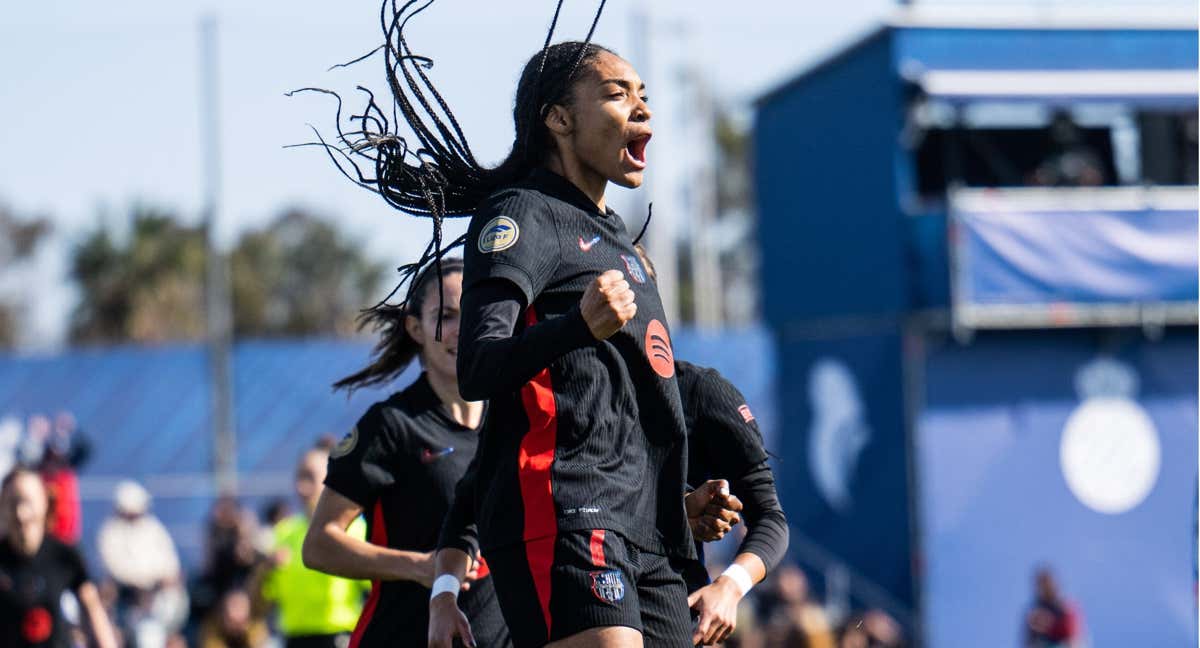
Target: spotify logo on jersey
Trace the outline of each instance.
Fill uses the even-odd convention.
[[[653,319],[647,326],[645,341],[645,352],[652,368],[656,374],[663,378],[671,378],[675,374],[673,355],[670,340],[665,327],[659,320]]]

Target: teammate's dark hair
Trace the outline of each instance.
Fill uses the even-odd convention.
[[[461,258],[444,258],[438,265],[431,264],[419,273],[413,284],[415,289],[405,305],[384,304],[364,312],[360,319],[360,327],[370,327],[381,334],[380,340],[373,350],[371,363],[357,372],[341,379],[332,385],[334,389],[344,389],[351,393],[357,388],[388,383],[394,379],[408,367],[420,351],[421,345],[408,334],[404,321],[409,314],[419,318],[426,300],[432,291],[441,287],[441,279],[449,275],[463,272],[463,263]]]
[[[23,465],[16,465],[0,482],[0,496],[7,494],[17,479],[23,477],[32,477],[41,481],[41,477],[38,472],[27,466]]]
[[[371,52],[343,65],[351,65],[382,50],[387,82],[392,95],[391,121],[369,90],[359,87],[368,97],[362,113],[348,117],[356,129],[343,132],[341,120],[342,100],[336,93],[318,88],[301,89],[329,94],[337,98],[338,145],[327,144],[318,131],[316,145],[324,147],[339,170],[357,184],[380,195],[390,205],[408,214],[431,217],[433,237],[418,260],[400,267],[401,278],[395,289],[375,309],[388,310],[388,301],[408,282],[405,302],[413,298],[417,282],[408,281],[429,264],[437,265],[445,253],[464,242],[465,236],[443,246],[442,218],[470,216],[488,195],[523,178],[531,170],[544,162],[552,144],[543,119],[553,105],[570,105],[573,87],[599,53],[612,51],[589,42],[606,2],[602,0],[585,40],[550,45],[561,7],[559,2],[542,50],[527,62],[519,80],[513,112],[515,135],[510,154],[495,169],[479,165],[453,112],[426,73],[433,60],[413,53],[403,31],[409,20],[430,6],[434,0],[383,0],[380,17],[385,43]],[[411,143],[397,132],[401,115],[417,140]],[[370,173],[364,173],[360,165],[370,167]]]

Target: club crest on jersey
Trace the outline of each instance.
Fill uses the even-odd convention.
[[[358,438],[358,433],[356,425],[352,430],[335,445],[330,452],[330,458],[339,458],[348,454],[355,448]]]
[[[620,255],[627,269],[630,278],[635,282],[641,284],[645,283],[646,279],[645,273],[638,259],[627,255]]]
[[[611,604],[623,599],[625,592],[621,571],[616,570],[590,572],[592,593],[600,600]]]
[[[515,221],[506,216],[497,216],[489,221],[483,228],[479,237],[477,246],[480,253],[488,253],[501,251],[513,247],[519,238],[519,228]]]

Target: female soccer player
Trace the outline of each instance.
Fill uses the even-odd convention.
[[[389,127],[390,114],[371,99],[350,133],[339,132],[342,147],[326,147],[336,163],[368,158],[373,176],[341,169],[403,212],[431,217],[434,240],[415,268],[442,255],[441,220],[448,216],[472,216],[465,242],[462,332],[458,340],[459,388],[464,398],[490,401],[476,462],[480,486],[475,503],[478,534],[515,645],[538,646],[561,640],[580,646],[689,646],[691,635],[686,589],[674,563],[695,556],[683,503],[687,434],[674,372],[669,330],[655,285],[648,282],[621,218],[605,206],[606,185],[640,186],[646,166],[651,114],[640,78],[629,63],[589,40],[551,45],[553,23],[542,50],[525,65],[516,91],[513,150],[496,169],[479,166],[449,107],[425,74],[428,60],[411,51],[403,29],[429,2],[384,3],[384,65],[395,108],[417,139],[411,144]],[[468,560],[433,587],[439,613],[450,611]]]
[[[371,365],[335,384],[346,389],[392,381],[418,356],[424,371],[412,385],[370,408],[353,429],[331,452],[324,489],[317,503],[302,551],[305,566],[342,577],[372,579],[374,587],[351,638],[350,647],[425,645],[427,632],[429,588],[434,577],[432,553],[455,486],[475,453],[484,404],[466,401],[459,395],[456,374],[462,263],[459,259],[443,259],[439,276],[433,265],[417,276],[415,293],[405,308],[377,309],[372,316],[384,332]],[[510,644],[487,571],[483,566],[459,601],[483,646],[505,646]],[[346,531],[361,512],[367,513],[369,542],[358,539]],[[444,286],[440,299],[436,290],[440,282]]]
[[[116,648],[116,639],[97,589],[88,576],[83,558],[77,550],[47,534],[48,495],[41,477],[27,468],[19,467],[10,472],[0,485],[0,529],[4,530],[0,542],[0,646],[20,648],[33,646],[63,648],[73,645],[70,626],[63,614],[62,599],[67,590],[73,592],[80,603],[84,623],[95,645],[101,648]]]
[[[685,429],[667,326],[655,285],[648,281],[622,221],[604,202],[608,182],[632,188],[641,185],[651,131],[643,84],[629,63],[600,46],[563,42],[530,59],[517,90],[517,142],[512,156],[528,169],[521,180],[495,192],[479,209],[468,230],[458,380],[465,397],[491,400],[478,460],[476,516],[482,549],[495,576],[497,593],[517,646],[539,646],[554,641],[593,646],[691,646],[686,587],[672,562],[694,556],[683,505]],[[448,607],[458,586],[452,577],[434,590]]]

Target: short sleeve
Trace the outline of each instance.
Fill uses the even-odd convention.
[[[696,414],[695,433],[701,436],[713,459],[718,460],[723,469],[734,471],[721,477],[731,477],[766,460],[767,456],[763,440],[753,413],[741,392],[718,372],[709,369],[700,379],[694,403],[698,410]]]
[[[345,437],[340,440],[330,452],[325,485],[351,500],[365,509],[369,509],[381,491],[395,484],[394,464],[397,456],[398,437],[402,432],[389,416],[381,404],[376,404],[369,409]]]
[[[63,562],[69,578],[68,583],[69,588],[73,591],[77,591],[83,584],[89,580],[89,575],[82,554],[76,549],[67,545],[62,545]]]
[[[486,279],[505,279],[517,285],[525,295],[527,304],[532,302],[551,280],[559,262],[560,253],[556,224],[544,197],[536,191],[525,189],[509,189],[497,193],[488,199],[472,219],[467,235],[464,254],[464,290]]]

